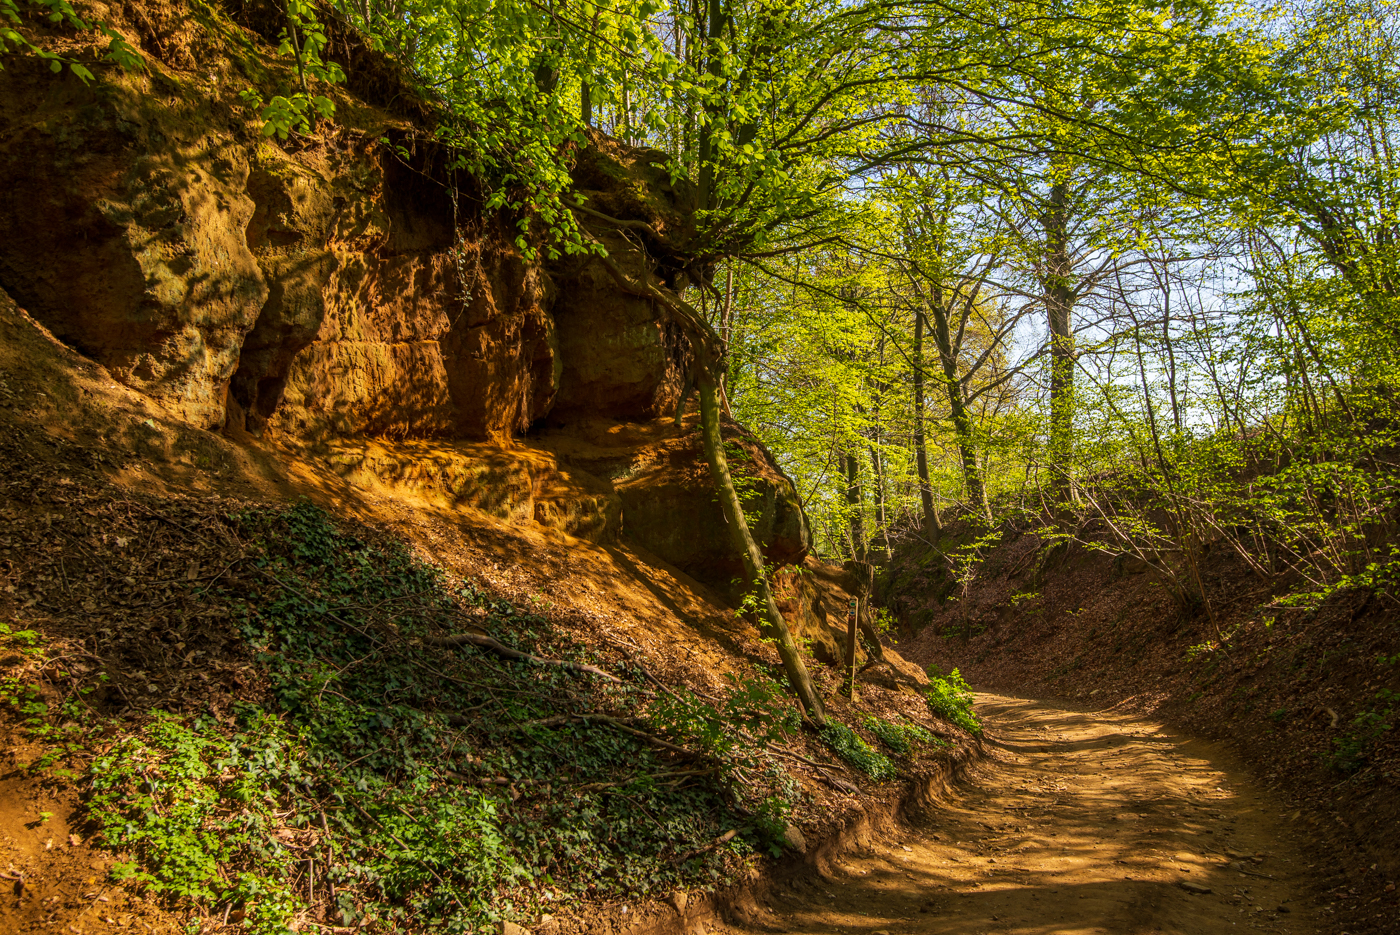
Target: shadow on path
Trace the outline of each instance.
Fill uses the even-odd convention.
[[[1306,856],[1290,835],[1280,809],[1237,772],[1226,753],[1170,733],[1151,720],[1109,712],[1074,711],[1024,699],[982,694],[978,706],[996,753],[970,777],[959,798],[867,853],[850,855],[831,878],[807,876],[774,893],[747,930],[756,933],[986,935],[1214,935],[1225,932],[1316,933],[1324,929],[1309,900]]]

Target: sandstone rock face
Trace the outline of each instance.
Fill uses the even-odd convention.
[[[588,423],[543,434],[537,443],[560,453],[561,460],[611,484],[622,504],[622,531],[629,541],[657,555],[698,580],[734,598],[743,592],[743,568],[715,493],[701,445],[694,415],[678,430],[669,419],[642,424]],[[810,534],[793,485],[752,438],[731,425],[724,428],[731,470],[744,492],[743,501],[750,527],[770,562],[784,564],[802,561],[810,546]]]
[[[516,525],[536,524],[552,532],[603,544],[615,543],[621,531],[622,502],[606,483],[562,464],[557,456],[546,449],[525,444],[507,449],[490,443],[414,440],[385,443],[373,439],[355,438],[327,442],[318,457],[342,478],[363,489],[391,489],[442,505],[470,509]]]
[[[827,664],[837,666],[844,664],[849,608],[854,593],[846,589],[844,572],[840,569],[823,563],[808,555],[798,565],[780,570],[775,578],[775,597],[795,638],[809,646],[814,657]],[[866,662],[866,654],[858,640],[856,658],[857,666]]]
[[[590,263],[569,279],[553,309],[563,364],[559,400],[549,421],[559,426],[581,418],[609,418],[626,421],[645,421],[674,413],[684,377],[684,362],[689,352],[675,328],[664,325],[651,300],[622,293],[601,264]]]
[[[82,87],[75,79],[60,81],[30,63],[15,62],[0,74],[0,279],[0,284],[57,336],[107,367],[117,379],[149,395],[170,411],[203,428],[223,425],[225,389],[237,366],[243,340],[270,292],[243,235],[256,207],[247,193],[249,166],[246,152],[227,138],[210,137],[152,112]]]
[[[501,519],[607,544],[620,536],[732,596],[743,571],[712,487],[693,422],[680,431],[671,422],[693,359],[688,342],[649,298],[629,294],[591,254],[533,261],[517,246],[515,217],[482,213],[471,192],[449,185],[451,155],[409,126],[423,108],[390,114],[348,97],[315,133],[286,143],[261,136],[258,116],[237,98],[248,83],[224,34],[197,25],[186,29],[175,20],[126,23],[155,68],[133,76],[103,68],[90,86],[18,59],[0,72],[0,285],[58,338],[105,366],[113,377],[194,426],[241,431],[318,459],[359,486],[385,485]],[[663,154],[596,136],[578,153],[575,180],[585,226],[629,276],[681,291],[704,273],[687,267],[696,198],[688,182],[670,178]],[[751,524],[772,563],[801,562],[810,539],[796,491],[764,448],[736,426],[725,429]],[[281,28],[280,6],[252,3],[243,13],[264,36]]]
[[[673,415],[690,361],[689,345],[674,326],[667,325],[651,299],[624,293],[603,265],[588,257],[555,263],[551,273],[559,285],[559,296],[553,307],[563,364],[560,391],[550,422],[558,426],[589,419],[643,421]],[[670,180],[663,152],[633,148],[595,134],[593,147],[580,152],[574,176],[580,200],[593,214],[583,216],[614,259],[633,278],[681,288],[689,281],[674,250],[694,236],[692,218],[697,201],[693,187],[685,180]],[[604,217],[644,226],[625,229],[636,241],[626,240]],[[639,262],[638,241],[646,247],[647,263]]]
[[[258,208],[248,238],[272,291],[249,337],[232,390],[249,428],[312,442],[361,434],[402,438],[445,437],[508,439],[547,412],[558,386],[559,363],[548,309],[549,281],[539,270],[526,264],[514,247],[501,247],[502,233],[474,219],[460,226],[445,188],[423,179],[431,165],[406,168],[391,154],[378,151],[310,167],[271,156],[253,176]]]
[[[859,679],[866,683],[911,694],[925,694],[929,688],[929,679],[926,673],[917,665],[905,659],[892,649],[886,648],[884,652],[884,658],[860,672]]]
[[[306,442],[358,434],[508,440],[548,414],[560,389],[563,366],[552,307],[556,289],[547,271],[521,257],[504,218],[484,220],[467,206],[455,212],[438,152],[422,151],[410,165],[377,140],[385,130],[292,153],[260,137],[256,128],[213,116],[223,102],[203,99],[207,114],[151,107],[151,89],[71,86],[20,67],[0,71],[0,173],[0,282],[55,334],[103,364],[120,380],[200,427],[221,428],[230,410],[256,435],[265,431]],[[610,395],[642,400],[615,408],[621,413],[644,412],[675,394],[679,381],[655,311],[628,307],[620,319],[607,295],[597,295],[570,308],[577,370],[595,372],[580,406]],[[614,392],[603,384],[614,378],[637,386]],[[622,373],[623,356],[641,352],[630,373]],[[590,356],[589,333],[609,352]]]

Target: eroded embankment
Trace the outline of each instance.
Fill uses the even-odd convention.
[[[1263,581],[1237,554],[1218,545],[1207,549],[1199,567],[1208,602],[1185,614],[1144,564],[1081,546],[1049,543],[1030,530],[1007,527],[995,547],[987,549],[965,594],[948,576],[942,554],[918,543],[906,543],[885,575],[886,600],[906,625],[899,649],[921,665],[960,670],[977,689],[1034,694],[1104,707],[1127,705],[1199,737],[1229,742],[1264,785],[1289,804],[1291,821],[1308,830],[1326,856],[1316,867],[1345,930],[1355,933],[1400,931],[1400,734],[1400,628],[1385,596],[1357,590],[1339,591],[1315,608],[1275,600],[1297,584],[1285,576]]]

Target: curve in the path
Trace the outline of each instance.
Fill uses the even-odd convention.
[[[1309,855],[1290,833],[1288,818],[1242,775],[1226,752],[1164,730],[1160,723],[1128,715],[1079,711],[1014,697],[980,695],[978,708],[986,723],[992,757],[973,774],[955,801],[872,851],[847,857],[831,877],[808,876],[772,893],[748,932],[872,935],[1208,935],[1251,931],[1308,935],[1326,930],[1325,921],[1309,902]]]

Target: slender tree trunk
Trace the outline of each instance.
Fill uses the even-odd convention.
[[[775,642],[791,686],[810,719],[819,726],[825,726],[826,720],[821,699],[802,661],[799,649],[774,599],[765,571],[763,555],[749,528],[725,457],[720,426],[720,404],[719,363],[722,353],[719,339],[700,313],[677,296],[653,286],[644,275],[640,284],[632,282],[613,259],[604,254],[598,258],[618,284],[627,292],[648,297],[669,308],[690,339],[696,356],[695,379],[700,405],[702,445],[734,548],[739,552],[747,576],[757,594],[768,634]]]
[[[884,466],[878,445],[878,433],[876,442],[869,445],[869,453],[872,465],[878,533],[876,537],[876,547],[882,551],[887,561],[891,558],[886,503]]]
[[[990,510],[976,453],[974,426],[966,404],[963,386],[957,375],[957,355],[952,345],[952,337],[947,309],[942,305],[941,296],[930,307],[934,320],[934,339],[939,352],[954,430],[959,450],[969,504],[990,522]]]
[[[949,377],[947,383],[951,415],[958,443],[968,497],[971,506],[990,522],[991,515],[981,470],[977,458],[974,426],[963,395],[963,386],[955,378]]]
[[[859,476],[859,460],[854,447],[840,454],[840,461],[846,481],[846,499],[849,516],[850,537],[854,559],[865,562],[867,550],[863,518],[863,492]]]
[[[722,349],[726,361],[730,361],[729,352],[732,335],[732,318],[734,295],[734,280],[733,265],[729,262],[726,269],[724,297],[719,309],[719,333]],[[721,388],[726,394],[733,385],[734,376],[732,360],[728,370],[721,375]]]
[[[762,615],[766,618],[767,628],[775,643],[790,683],[807,714],[818,725],[825,725],[824,707],[803,662],[798,648],[775,601],[765,573],[763,555],[749,528],[727,464],[722,442],[717,382],[703,373],[697,380],[700,400],[702,437],[705,454],[727,523],[733,545],[740,554],[749,580],[757,590]]]
[[[1045,253],[1040,275],[1050,337],[1050,459],[1057,472],[1058,488],[1063,496],[1074,497],[1069,471],[1073,445],[1074,387],[1074,340],[1072,328],[1072,315],[1075,299],[1071,278],[1071,261],[1068,251],[1068,184],[1058,180],[1051,187],[1049,204],[1042,221],[1045,232]]]
[[[699,149],[699,162],[698,199],[701,210],[708,210],[714,208],[714,190],[715,174],[713,162],[715,137],[719,130],[719,109],[717,104],[707,103],[705,107],[706,117],[705,124],[702,128]],[[706,18],[708,27],[708,71],[714,83],[713,91],[717,91],[722,75],[723,65],[719,53],[724,18],[722,0],[709,0]]]
[[[886,495],[886,480],[882,453],[883,435],[883,403],[889,387],[885,380],[872,380],[872,414],[868,450],[871,462],[875,502],[875,516],[877,527],[875,546],[883,552],[887,561],[890,557],[889,530]],[[886,355],[886,339],[882,333],[878,342],[878,361],[883,369]]]
[[[622,98],[621,104],[622,110],[621,118],[622,122],[620,135],[623,141],[628,144],[632,144],[632,106],[630,96],[630,84],[628,70],[623,69],[621,90]]]
[[[941,522],[932,493],[929,476],[925,428],[925,386],[923,349],[925,317],[923,309],[919,307],[915,313],[913,360],[914,364],[913,385],[914,441],[924,535],[935,543],[941,533]]]

